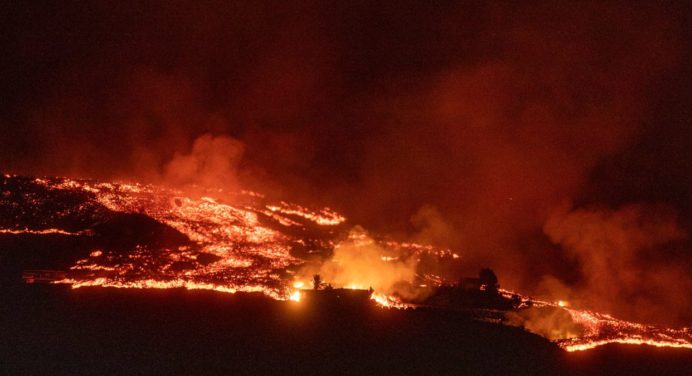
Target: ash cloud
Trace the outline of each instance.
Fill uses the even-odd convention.
[[[564,202],[575,202],[574,214],[585,208],[643,206],[658,202],[678,209],[680,232],[689,232],[692,217],[689,122],[690,81],[689,4],[580,3],[551,5],[382,3],[252,2],[150,3],[97,1],[86,5],[6,4],[1,42],[6,55],[1,63],[0,164],[10,172],[170,182],[181,184],[241,185],[292,201],[333,207],[370,230],[453,247],[462,256],[458,274],[474,275],[480,266],[493,266],[504,286],[531,292],[562,285],[566,291],[596,290],[598,284],[579,245],[555,238],[557,230],[542,232]],[[689,252],[665,253],[670,262],[649,279],[688,273]],[[659,305],[674,308],[673,294]],[[630,312],[632,318],[646,319],[652,315]],[[611,222],[588,217],[607,227]]]

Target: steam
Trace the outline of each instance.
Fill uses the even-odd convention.
[[[530,7],[508,4],[410,4],[373,11],[372,6],[290,3],[269,7],[250,2],[207,5],[160,4],[154,7],[67,6],[62,14],[19,12],[8,17],[25,26],[7,34],[5,95],[1,117],[0,164],[15,173],[167,182],[178,186],[206,185],[228,189],[249,183],[258,191],[272,191],[288,201],[331,207],[371,230],[458,249],[465,268],[457,276],[475,274],[480,266],[492,266],[505,286],[529,292],[548,289],[560,298],[617,300],[621,311],[640,298],[637,320],[666,314],[663,308],[648,312],[642,306],[666,307],[671,313],[688,304],[689,254],[669,248],[684,238],[685,227],[667,214],[650,215],[641,205],[613,210],[578,208],[556,212],[563,201],[615,205],[594,183],[594,170],[620,156],[627,165],[644,153],[636,148],[646,131],[672,129],[668,137],[680,144],[669,149],[665,138],[650,138],[668,160],[680,161],[689,148],[689,53],[687,12],[672,4],[541,4]],[[346,284],[361,277],[390,290],[393,284],[370,275],[347,277],[356,267],[371,270],[343,253],[348,249],[381,266],[372,252],[345,243],[336,252],[345,265],[329,264],[323,272]],[[689,167],[667,170],[666,159],[644,149],[648,163],[667,171],[680,190],[671,204],[689,218]],[[390,271],[394,279],[408,280],[411,260],[400,260]],[[624,203],[652,200],[634,195]],[[578,264],[578,276],[569,270],[572,263]],[[580,241],[582,233],[594,242]],[[680,105],[665,102],[676,97]]]
[[[523,327],[525,329],[531,332],[552,340],[565,339],[576,337],[582,333],[583,327],[573,321],[571,315],[563,309],[543,307],[541,308],[529,308],[516,311],[507,312],[506,317],[508,325]]]
[[[205,134],[195,139],[190,152],[186,154],[176,153],[170,162],[164,168],[164,181],[171,185],[179,187],[199,186],[213,188],[221,188],[227,191],[234,191],[239,188],[238,173],[238,168],[243,152],[243,146],[241,142],[228,136],[219,136],[215,137],[210,134]]]
[[[416,231],[411,235],[411,240],[424,244],[432,244],[442,246],[448,246],[451,244],[458,244],[459,240],[459,235],[452,224],[448,221],[436,207],[429,205],[423,205],[411,218],[411,222]]]
[[[658,206],[630,205],[614,210],[601,208],[568,210],[566,206],[553,213],[543,228],[551,240],[562,247],[579,265],[581,276],[580,283],[573,287],[570,295],[589,303],[590,307],[625,316],[642,318],[649,322],[676,320],[684,324],[686,316],[692,307],[692,296],[689,292],[692,287],[692,280],[686,265],[680,263],[680,254],[690,250],[683,248],[688,235],[681,227],[675,214],[670,208]],[[564,293],[564,286],[552,283],[560,288],[557,293]]]
[[[463,257],[465,268],[460,275],[473,275],[481,266],[492,266],[506,287],[534,291],[542,276],[567,264],[541,236],[541,230],[553,211],[563,202],[578,197],[589,183],[590,174],[601,162],[617,155],[638,137],[648,113],[649,85],[676,61],[674,39],[667,40],[656,30],[667,21],[654,15],[647,31],[607,34],[600,38],[571,39],[576,34],[599,35],[603,25],[578,11],[563,13],[547,5],[536,12],[542,17],[559,12],[562,22],[537,22],[533,19],[516,17],[507,9],[500,9],[497,16],[507,22],[492,28],[493,40],[487,41],[499,55],[484,56],[467,64],[454,64],[424,76],[393,78],[365,102],[370,104],[361,119],[368,124],[377,123],[382,130],[369,137],[363,159],[362,178],[346,201],[350,217],[381,231],[405,228],[435,242],[452,246]],[[605,7],[596,12],[612,15],[608,22],[630,30],[634,21]],[[430,223],[436,222],[431,207],[436,207],[445,224],[421,232],[417,226],[422,216]],[[646,63],[632,64],[644,55]],[[648,48],[656,50],[657,54],[645,53]],[[412,225],[406,221],[414,215]]]

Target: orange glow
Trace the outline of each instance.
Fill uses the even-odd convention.
[[[395,297],[375,292],[371,295],[371,299],[375,301],[379,306],[386,308],[394,308],[399,309],[412,308],[416,307],[413,305],[404,303],[399,299]]]
[[[501,290],[503,296],[510,297],[514,294],[519,295],[524,303],[530,302],[534,307],[550,307],[559,308],[569,313],[573,321],[583,327],[583,332],[579,335],[572,338],[559,339],[555,341],[560,347],[569,352],[581,351],[612,343],[639,345],[648,345],[658,347],[687,348],[692,349],[692,327],[686,327],[678,329],[661,328],[649,325],[620,320],[609,315],[585,310],[571,309],[566,301],[549,302],[535,299],[520,295],[507,290]]]
[[[301,299],[301,292],[298,290],[297,290],[292,293],[291,294],[289,299],[292,301],[294,301],[299,302]]]
[[[319,225],[325,225],[332,226],[341,224],[345,221],[344,217],[328,208],[325,208],[318,212],[314,212],[299,205],[287,203],[282,201],[280,205],[268,205],[266,208],[273,212],[279,212],[285,214],[298,216],[312,221]]]
[[[304,262],[289,253],[291,246],[296,240],[262,224],[258,217],[267,211],[254,201],[263,199],[261,195],[250,192],[243,195],[242,199],[249,204],[235,205],[210,197],[193,198],[185,196],[182,192],[168,188],[149,185],[122,183],[96,183],[64,179],[36,179],[35,182],[53,189],[81,190],[93,195],[96,201],[112,211],[142,213],[179,231],[190,239],[194,245],[171,249],[157,250],[139,246],[126,255],[94,250],[87,259],[80,260],[71,268],[74,276],[59,282],[70,284],[75,288],[86,286],[98,286],[124,288],[172,288],[205,289],[229,293],[242,292],[260,292],[272,298],[286,300],[291,299],[291,293],[286,281],[281,275],[286,268]],[[344,219],[329,210],[314,211],[298,206],[289,206],[284,203],[279,208],[289,208],[293,215],[319,224],[332,225]],[[58,229],[45,230],[26,230],[21,232],[71,234]],[[284,225],[304,226],[297,221],[282,217]],[[198,263],[198,258],[202,255],[216,258],[212,262]],[[182,264],[191,266],[181,269],[174,266]]]
[[[569,352],[586,350],[611,343],[642,345],[647,345],[659,347],[687,348],[692,349],[692,328],[671,329],[659,328],[652,326],[620,320],[608,315],[591,312],[587,310],[577,310],[569,308],[567,310],[575,321],[584,327],[583,335],[575,338],[567,339],[558,342],[559,346]]]
[[[682,343],[671,341],[662,341],[634,338],[619,338],[617,339],[611,339],[599,341],[588,342],[586,343],[562,346],[567,352],[582,351],[592,349],[596,347],[612,343],[639,345],[646,345],[658,347],[662,347],[683,348],[692,349],[692,344],[688,343]]]
[[[40,230],[20,229],[0,229],[0,234],[9,234],[18,235],[23,234],[42,235],[53,234],[73,236],[82,235],[84,232],[73,232],[52,228]]]
[[[115,212],[142,213],[179,231],[190,239],[191,244],[165,249],[153,249],[140,245],[124,253],[94,248],[86,258],[77,261],[70,269],[68,277],[54,283],[68,284],[75,288],[94,286],[121,288],[156,289],[178,288],[211,290],[225,293],[259,292],[273,299],[301,301],[301,288],[309,285],[308,280],[313,274],[295,272],[306,265],[304,260],[291,254],[293,246],[307,247],[309,243],[298,235],[288,235],[278,230],[281,226],[299,227],[336,226],[345,222],[346,218],[328,209],[314,210],[288,203],[266,204],[260,194],[245,192],[233,203],[209,197],[189,197],[174,189],[140,184],[86,182],[68,179],[34,179],[35,183],[51,188],[86,192],[96,202]],[[402,301],[388,286],[397,281],[407,281],[418,286],[438,286],[449,282],[437,275],[418,272],[415,267],[423,256],[451,260],[461,258],[459,254],[447,249],[439,249],[428,245],[374,238],[362,230],[350,232],[347,239],[340,243],[325,239],[321,247],[335,250],[331,261],[323,263],[333,269],[319,270],[325,280],[339,287],[358,289],[375,288],[370,298],[381,307],[402,309],[416,306]],[[525,306],[557,308],[568,313],[574,323],[583,328],[581,333],[554,340],[565,351],[580,351],[611,343],[631,344],[692,349],[692,328],[668,329],[620,320],[608,315],[574,308],[567,301],[545,302],[516,294]],[[19,234],[89,236],[89,231],[73,232],[58,228],[38,229],[0,228],[0,234]],[[516,293],[500,290],[505,297],[510,298]]]
[[[113,282],[106,278],[98,278],[87,281],[81,281],[67,278],[54,283],[63,284],[70,284],[72,288],[93,287],[93,286],[119,288],[154,289],[184,288],[190,290],[211,290],[224,293],[251,292],[261,292],[272,298],[279,300],[284,300],[282,296],[269,291],[263,286],[246,285],[242,286],[236,286],[218,285],[210,283],[203,283],[180,280],[164,281],[149,279],[127,282]]]

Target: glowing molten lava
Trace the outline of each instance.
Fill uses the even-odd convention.
[[[568,351],[580,351],[611,343],[646,345],[661,347],[685,348],[692,349],[692,328],[667,329],[620,320],[608,315],[584,310],[578,310],[567,308],[574,321],[584,326],[584,334],[578,337],[559,341],[558,345]]]
[[[405,308],[415,308],[415,305],[402,302],[401,299],[388,295],[380,293],[375,292],[371,295],[371,299],[375,301],[378,304],[383,307],[390,308],[404,309]]]
[[[399,297],[387,293],[382,277],[386,274],[420,288],[434,288],[448,282],[439,276],[415,269],[420,258],[431,257],[437,260],[458,260],[460,254],[426,245],[371,238],[358,231],[346,231],[344,217],[328,208],[316,210],[284,202],[270,203],[260,194],[244,191],[225,200],[208,197],[191,197],[178,190],[151,185],[95,182],[66,179],[27,179],[6,175],[4,184],[25,187],[14,192],[7,187],[0,199],[0,204],[18,223],[6,222],[0,230],[0,235],[89,237],[96,236],[92,225],[107,222],[113,213],[142,216],[176,230],[186,240],[159,244],[144,241],[124,250],[118,247],[92,249],[72,266],[66,278],[55,282],[70,285],[74,288],[93,286],[120,288],[177,288],[213,290],[226,293],[258,292],[274,299],[301,301],[301,290],[309,284],[299,275],[308,260],[316,255],[332,261],[322,263],[322,273],[333,273],[329,281],[340,283],[342,288],[375,289],[370,298],[383,307],[400,308],[415,307]],[[608,315],[572,308],[566,301],[548,302],[521,297],[526,306],[547,307],[565,311],[582,329],[580,334],[555,340],[558,345],[568,351],[584,350],[610,343],[643,344],[662,347],[692,348],[692,328],[666,329],[619,320]],[[50,201],[50,192],[65,197],[65,203]],[[40,218],[31,226],[27,226],[20,218]],[[514,293],[504,290],[503,294],[510,298]],[[81,218],[74,223],[66,219]]]
[[[167,249],[157,249],[143,245],[136,247],[127,254],[100,251],[91,253],[90,257],[79,261],[71,268],[73,277],[59,282],[71,284],[75,288],[86,286],[99,286],[121,288],[172,288],[205,289],[231,293],[240,292],[260,292],[275,299],[287,300],[292,296],[285,282],[289,267],[301,264],[302,260],[289,254],[291,249],[299,239],[291,238],[262,222],[259,217],[266,208],[251,200],[257,196],[246,194],[250,199],[243,205],[232,205],[207,197],[197,199],[184,196],[181,192],[167,188],[134,184],[90,183],[65,179],[61,181],[52,182],[37,180],[53,189],[79,189],[93,194],[96,202],[115,212],[137,213],[144,214],[179,231],[190,239],[194,244]],[[328,211],[312,212],[304,208],[295,206],[288,212],[319,224],[334,225],[343,220]],[[298,223],[287,217],[284,222]],[[209,261],[199,262],[206,257]],[[297,208],[302,210],[298,215]]]
[[[692,328],[688,327],[678,329],[660,328],[655,326],[636,323],[618,319],[606,314],[569,308],[569,303],[565,301],[550,302],[529,298],[503,289],[502,294],[508,297],[514,294],[521,296],[523,304],[530,304],[535,307],[549,307],[562,309],[568,313],[572,321],[582,327],[582,332],[578,335],[571,338],[558,339],[555,341],[560,347],[569,352],[586,350],[612,343],[644,345],[659,347],[685,348],[692,349]]]

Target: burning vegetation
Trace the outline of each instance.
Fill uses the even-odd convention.
[[[83,239],[83,245],[76,254],[64,255],[55,265],[65,265],[67,271],[24,271],[25,282],[48,281],[77,288],[91,286],[122,288],[176,288],[213,290],[226,293],[246,292],[262,294],[273,299],[320,302],[337,300],[370,299],[384,307],[399,308],[428,307],[463,311],[478,319],[518,326],[552,340],[567,351],[583,350],[609,343],[623,343],[692,348],[692,328],[668,329],[619,320],[609,315],[572,308],[565,301],[547,302],[501,289],[496,275],[491,269],[482,269],[478,277],[451,281],[437,274],[423,261],[430,259],[458,262],[464,257],[453,251],[415,243],[400,242],[370,234],[362,228],[351,226],[343,216],[328,208],[315,210],[287,202],[272,203],[261,194],[246,191],[224,195],[224,199],[191,195],[175,189],[153,185],[100,182],[62,178],[26,178],[4,174],[2,184],[0,237],[65,237]],[[8,264],[16,255],[4,254],[3,259]]]

